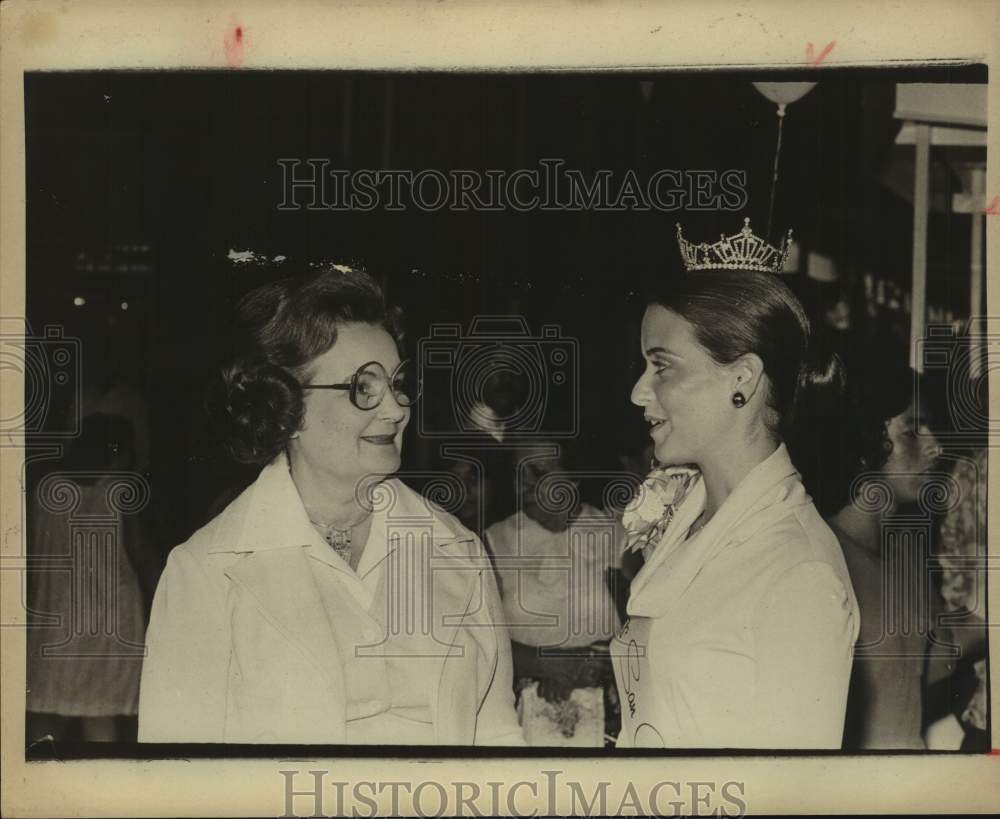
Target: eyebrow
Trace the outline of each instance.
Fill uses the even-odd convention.
[[[656,355],[664,355],[676,357],[680,357],[677,354],[663,347],[654,347],[646,349],[645,354],[648,357],[652,357]]]
[[[394,371],[403,361],[403,359],[399,359],[392,367],[388,367],[382,362],[378,360],[372,360],[362,361],[353,368],[343,380],[346,382],[350,381],[351,377],[357,373],[363,366],[370,364],[379,364],[385,371],[387,375],[391,375]]]

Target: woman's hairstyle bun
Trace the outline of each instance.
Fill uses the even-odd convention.
[[[222,443],[227,453],[239,463],[257,463],[268,462],[276,456],[293,433],[301,428],[304,410],[302,389],[296,379],[285,369],[264,363],[235,363],[222,370],[218,388],[210,399],[210,409],[216,421],[221,423],[227,433],[222,436]]]
[[[245,294],[236,305],[234,352],[209,389],[206,406],[224,451],[241,463],[267,464],[280,453],[304,422],[304,396],[302,385],[310,379],[312,362],[335,344],[339,325],[356,322],[382,326],[400,347],[403,343],[401,311],[388,305],[382,288],[369,273],[338,265],[331,265],[263,285]]]

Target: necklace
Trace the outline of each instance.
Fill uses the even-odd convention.
[[[339,557],[350,566],[352,554],[353,530],[362,524],[367,517],[367,513],[362,519],[346,528],[339,528],[335,526],[320,523],[310,518],[310,522]]]
[[[363,523],[370,513],[366,511],[360,519],[346,528],[339,528],[333,525],[324,524],[316,521],[309,517],[310,522],[327,543],[344,562],[350,565],[352,553],[352,536],[353,530]],[[294,478],[291,463],[289,459],[288,474]],[[307,518],[308,516],[308,504],[307,506]]]

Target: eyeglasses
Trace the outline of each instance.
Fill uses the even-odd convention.
[[[400,406],[409,407],[416,403],[422,392],[422,384],[417,377],[411,361],[401,361],[390,375],[378,361],[372,361],[362,365],[352,376],[348,383],[327,385],[315,384],[304,385],[302,389],[344,390],[349,391],[349,397],[352,404],[359,409],[367,411],[377,408],[381,403],[387,390],[391,387],[395,400]]]

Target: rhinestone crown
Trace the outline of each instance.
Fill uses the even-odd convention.
[[[746,270],[774,273],[781,273],[789,252],[792,236],[790,228],[779,247],[775,247],[753,233],[747,216],[741,231],[731,236],[721,236],[719,241],[712,244],[704,242],[696,244],[683,238],[681,225],[677,223],[677,237],[682,260],[687,271],[719,269]]]

